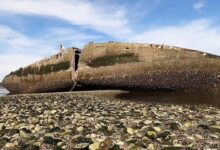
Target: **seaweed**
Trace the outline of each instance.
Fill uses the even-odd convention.
[[[55,64],[53,67],[53,72],[57,72],[61,70],[66,70],[70,68],[70,62],[62,62],[58,64]]]
[[[205,57],[208,58],[220,58],[220,56],[212,54],[207,53]]]
[[[16,73],[17,76],[21,77],[23,72],[23,68],[19,68]]]
[[[89,63],[87,64],[91,67],[95,67],[106,66],[115,65],[117,63],[121,64],[122,63],[134,62],[138,62],[138,56],[134,54],[136,53],[127,53],[125,54],[121,54],[117,55],[107,56],[99,57],[93,60]]]
[[[66,70],[70,68],[70,62],[68,61],[64,62],[63,62],[56,64],[52,64],[44,66],[40,66],[40,68],[38,67],[33,67],[29,66],[29,67],[22,69],[24,68],[19,68],[19,69],[13,72],[12,72],[8,75],[6,76],[14,75],[19,76],[17,77],[32,75],[40,75],[49,74],[53,72],[57,72],[62,70]]]
[[[44,68],[44,74],[48,74],[52,72],[52,65],[46,65]]]
[[[38,72],[35,74],[39,75],[43,75],[44,73],[44,66],[40,66],[40,68]]]

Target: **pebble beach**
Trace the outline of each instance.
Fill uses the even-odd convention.
[[[122,149],[127,150],[155,150],[160,149],[167,150],[186,149],[190,150],[197,149],[216,150],[220,149],[220,108],[216,106],[196,105],[165,103],[158,103],[142,101],[138,101],[134,99],[124,100],[116,95],[127,92],[123,91],[93,91],[87,92],[83,92],[56,93],[25,95],[16,95],[0,97],[0,149],[5,150],[67,150],[84,150],[88,149],[93,150],[118,150]]]

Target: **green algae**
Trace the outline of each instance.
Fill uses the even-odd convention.
[[[68,70],[70,67],[70,62],[68,61],[64,62],[61,62],[57,64],[52,64],[39,67],[32,67],[30,66],[26,68],[20,68],[14,72],[12,72],[7,76],[11,75],[15,75],[19,77],[31,75],[40,75],[49,74],[53,72],[57,72],[63,70]]]
[[[87,64],[91,67],[109,66],[114,65],[117,63],[119,64],[131,62],[138,62],[138,57],[139,56],[135,55],[135,53],[128,53],[124,54],[116,55],[109,56],[105,56],[96,58],[89,63]]]

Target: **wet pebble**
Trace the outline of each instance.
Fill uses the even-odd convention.
[[[152,103],[150,102],[140,102],[113,98],[85,92],[86,93],[62,93],[46,94],[28,95],[0,97],[0,149],[12,147],[11,149],[31,149],[35,150],[42,149],[90,149],[94,150],[101,149],[110,149],[115,150],[124,149],[137,150],[146,149],[150,150],[159,149],[220,149],[219,140],[220,134],[219,130],[220,120],[220,109],[215,107],[181,105]]]

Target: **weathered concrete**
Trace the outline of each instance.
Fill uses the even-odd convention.
[[[73,82],[71,79],[71,71],[61,71],[59,72],[46,75],[31,75],[27,77],[19,77],[15,76],[9,80],[10,79],[6,79],[5,78],[4,85],[10,92],[14,94],[21,93],[38,93],[45,92],[58,91],[62,91],[66,89],[70,89],[73,84]]]
[[[71,66],[67,69],[61,70],[57,72],[50,72],[53,68],[46,74],[29,74],[26,76],[8,75],[3,81],[4,86],[12,93],[25,93],[44,92],[66,90],[71,88],[76,80],[78,84],[84,86],[101,87],[124,88],[128,88],[131,90],[161,89],[172,90],[195,90],[213,88],[220,88],[220,57],[218,56],[193,50],[163,45],[144,44],[132,43],[92,43],[85,46],[81,55],[79,64],[79,68],[75,73],[75,49],[71,48],[66,51],[64,51],[60,54],[52,56],[51,58],[42,60],[31,65],[25,68],[31,67],[40,68],[43,66],[58,64],[62,62],[70,62]]]
[[[161,45],[126,43],[105,43],[103,44],[90,44],[85,46],[84,51],[81,57],[81,64],[78,76],[78,83],[84,85],[121,88],[128,88],[132,90],[139,89],[145,90],[148,89],[157,89],[180,90],[193,90],[211,88],[218,88],[220,84],[220,57],[202,52],[175,47]],[[122,58],[120,58],[122,54],[131,54],[131,52],[136,59],[132,59],[128,58],[127,61]],[[109,59],[109,62],[107,62],[101,58]],[[106,57],[107,56],[112,56],[112,58]]]
[[[51,57],[48,59],[44,59],[38,62],[32,64],[24,68],[32,67],[33,68],[40,68],[40,67],[49,65],[53,64],[57,64],[63,62],[69,62],[71,67],[67,70],[61,70],[57,72],[52,72],[48,74],[44,74],[40,75],[36,74],[28,74],[28,76],[21,76],[21,77],[14,75],[10,75],[5,77],[3,81],[3,83],[4,87],[8,89],[12,94],[23,93],[38,93],[42,92],[59,91],[69,90],[73,84],[74,80],[74,76],[73,63],[74,57],[73,59],[74,49],[70,48],[66,50],[68,51],[63,51],[60,53]]]

